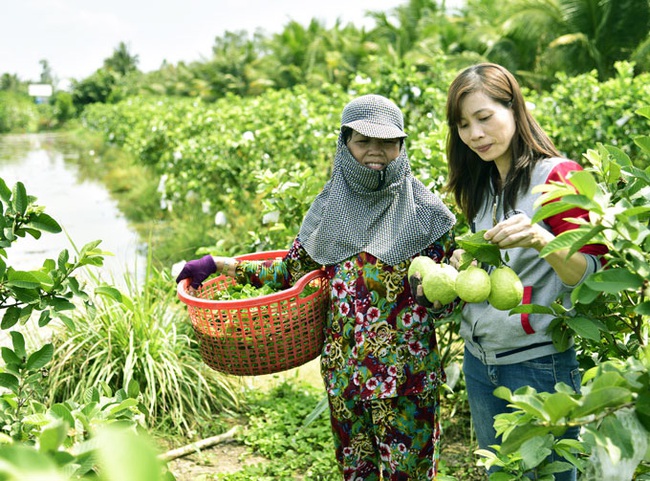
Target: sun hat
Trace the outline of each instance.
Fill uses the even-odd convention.
[[[341,127],[348,127],[368,137],[385,139],[402,138],[408,137],[403,130],[404,127],[403,116],[399,108],[390,100],[380,95],[372,94],[368,94],[357,98],[348,103],[343,110],[341,120]]]

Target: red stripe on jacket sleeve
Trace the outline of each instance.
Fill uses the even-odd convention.
[[[588,211],[580,208],[573,208],[545,219],[544,222],[548,225],[555,236],[570,230],[575,229],[580,226],[565,219],[571,218],[581,218],[588,221],[589,215]],[[567,183],[571,184],[567,177],[570,172],[583,170],[579,164],[570,160],[568,160],[559,164],[552,169],[547,178],[545,183],[549,184],[554,182]],[[588,244],[578,250],[583,253],[601,256],[608,252],[607,246],[600,244]],[[600,262],[604,262],[603,258]]]
[[[531,326],[528,313],[521,313],[521,323],[524,330],[527,334],[532,334],[536,332]],[[532,297],[532,286],[525,286],[523,294],[522,304],[530,304]]]

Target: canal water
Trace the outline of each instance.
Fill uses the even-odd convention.
[[[116,286],[124,286],[126,278],[141,278],[145,270],[145,247],[138,239],[136,232],[131,228],[107,189],[98,181],[83,177],[75,160],[81,155],[94,155],[94,152],[81,152],[65,140],[65,136],[60,134],[27,134],[23,135],[0,135],[0,176],[11,190],[18,181],[24,184],[28,195],[36,197],[36,204],[45,207],[45,212],[56,220],[65,231],[57,234],[45,233],[37,240],[28,236],[17,241],[7,250],[8,264],[18,270],[34,270],[40,268],[46,258],[57,259],[59,252],[67,248],[72,259],[77,257],[75,247],[79,249],[90,241],[101,240],[98,248],[114,255],[104,257],[104,266],[90,268],[99,279]]]

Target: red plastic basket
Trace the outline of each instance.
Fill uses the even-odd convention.
[[[315,270],[302,277],[290,288],[273,294],[240,300],[213,300],[217,292],[235,283],[233,278],[221,275],[205,282],[201,288],[190,294],[188,290],[190,282],[187,278],[178,284],[178,296],[187,306],[202,358],[207,365],[220,372],[236,375],[259,375],[279,372],[299,366],[315,358],[320,354],[324,340],[323,328],[328,304],[327,280],[323,271]],[[263,260],[283,257],[287,251],[267,251],[237,256],[237,260]],[[308,285],[317,286],[317,291],[304,297],[300,295]]]

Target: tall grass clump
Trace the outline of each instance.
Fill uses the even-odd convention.
[[[202,362],[185,313],[176,299],[174,284],[168,273],[148,267],[142,287],[136,286],[129,276],[125,276],[128,295],[114,287],[99,285],[94,290],[95,299],[76,310],[66,327],[54,331],[53,342],[56,348],[50,371],[49,395],[53,401],[74,397],[103,382],[115,390],[133,380],[138,382],[142,395],[142,402],[149,426],[159,429],[181,429],[187,435],[213,413],[235,409],[239,404],[232,379],[213,371]]]

